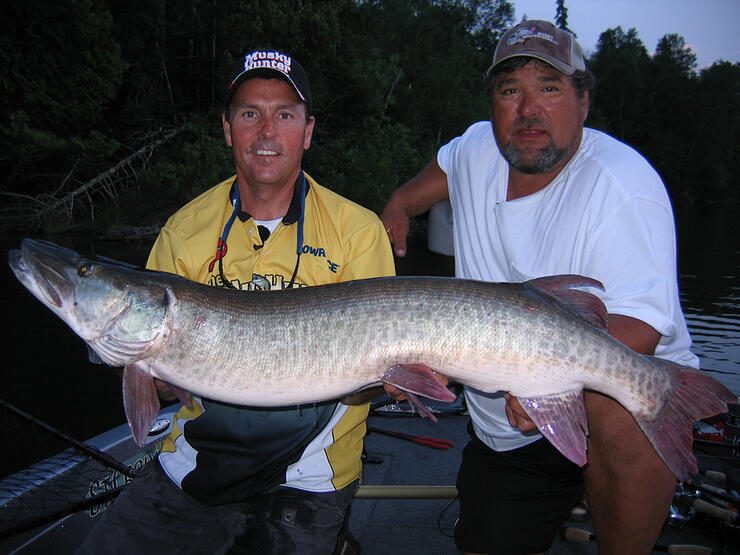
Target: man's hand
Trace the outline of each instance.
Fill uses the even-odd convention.
[[[536,425],[529,417],[519,402],[517,398],[512,396],[508,393],[505,393],[504,396],[506,400],[506,414],[510,425],[519,429],[523,432],[529,432],[537,429]]]
[[[391,243],[394,247],[394,251],[397,256],[402,257],[406,256],[407,244],[407,238],[410,227],[410,218],[408,213],[402,203],[392,197],[391,198],[381,214],[381,218]]]
[[[435,203],[448,198],[447,176],[437,163],[435,158],[428,163],[417,175],[395,192],[390,198],[383,211],[381,217],[396,255],[402,257],[406,255],[407,249],[407,238],[410,227],[410,218],[426,212]]]

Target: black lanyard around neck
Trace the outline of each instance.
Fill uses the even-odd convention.
[[[231,201],[233,208],[232,214],[224,227],[219,243],[219,256],[218,260],[219,268],[219,274],[225,287],[233,289],[237,289],[225,276],[223,272],[223,265],[222,261],[226,251],[226,242],[232,226],[236,218],[240,208],[240,195],[237,181],[235,180],[233,186],[233,191],[231,197]],[[296,264],[291,278],[286,288],[289,289],[293,287],[298,270],[301,255],[303,247],[303,230],[305,211],[305,199],[307,186],[304,172],[300,171],[301,188],[299,197],[300,203],[300,214],[297,223],[298,224],[297,231]]]

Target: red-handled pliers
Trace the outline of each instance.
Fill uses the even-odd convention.
[[[414,436],[409,434],[376,428],[371,426],[367,426],[368,432],[375,432],[411,441],[420,445],[428,446],[437,449],[447,449],[454,447],[454,443],[448,440],[421,436]]]

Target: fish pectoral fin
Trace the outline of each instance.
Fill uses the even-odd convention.
[[[88,352],[88,361],[93,364],[103,365],[106,364],[97,352],[90,347],[87,343],[86,345]]]
[[[433,399],[446,402],[456,401],[457,396],[440,382],[436,377],[436,372],[424,364],[415,363],[413,364],[402,364],[391,367],[381,376],[381,381],[394,386],[405,392],[408,401],[412,408],[416,407],[422,415],[426,416],[436,422],[436,418],[431,413],[415,395],[421,395]]]
[[[143,446],[159,412],[160,406],[157,390],[154,380],[143,363],[138,362],[125,366],[123,376],[123,400],[125,413],[135,441],[139,446]]]
[[[587,445],[588,426],[584,402],[583,389],[552,395],[526,397],[517,397],[520,403],[539,430],[565,457],[580,466],[586,465],[587,459],[586,451]]]

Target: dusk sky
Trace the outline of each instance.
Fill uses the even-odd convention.
[[[565,5],[568,11],[568,27],[577,34],[577,39],[587,54],[593,53],[600,34],[607,29],[620,26],[626,31],[634,27],[649,53],[653,53],[660,38],[669,33],[680,34],[696,55],[699,68],[710,65],[720,59],[734,63],[740,61],[740,0],[566,0]],[[556,0],[511,0],[516,9],[515,22],[519,22],[525,13],[529,19],[555,20]]]

